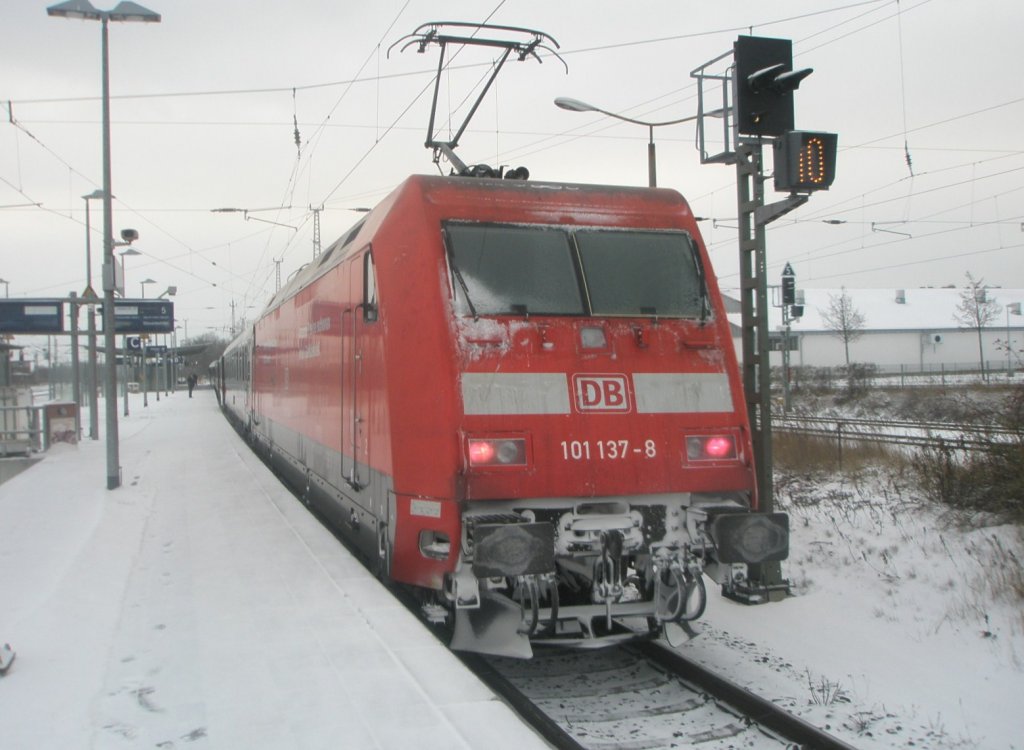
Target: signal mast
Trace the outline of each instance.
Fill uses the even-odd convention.
[[[732,49],[694,69],[690,75],[698,81],[697,144],[702,162],[736,165],[741,287],[743,383],[754,446],[760,512],[772,513],[774,509],[772,467],[770,393],[770,335],[767,312],[772,303],[769,294],[766,255],[766,225],[807,202],[811,192],[829,189],[835,177],[837,134],[795,130],[794,92],[814,69],[793,70],[792,40],[745,36],[739,36]],[[747,580],[726,591],[726,595],[750,603],[779,600],[788,595],[789,583],[783,580],[779,562],[750,565]],[[762,148],[767,143],[773,147],[774,189],[790,194],[781,201],[765,205]],[[721,117],[722,152],[708,154],[704,119],[709,117]],[[705,110],[705,85],[719,85],[721,107]],[[788,334],[783,346],[790,345]]]

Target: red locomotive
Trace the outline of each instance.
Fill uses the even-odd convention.
[[[749,426],[730,331],[709,259],[687,203],[676,191],[472,178],[413,176],[280,290],[252,328],[229,346],[215,373],[224,409],[314,506],[392,581],[417,588],[431,617],[450,624],[454,648],[529,657],[532,641],[584,645],[670,630],[701,615],[706,595],[702,575],[728,586],[735,564],[784,559],[789,545],[785,515],[757,513]]]

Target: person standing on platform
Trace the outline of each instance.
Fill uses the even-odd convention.
[[[191,373],[187,379],[189,398],[192,398],[193,392],[198,380],[198,376],[194,373]]]

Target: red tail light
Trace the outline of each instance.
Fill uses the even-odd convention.
[[[700,436],[687,436],[686,440],[687,452],[687,458],[691,461],[707,461],[730,460],[738,458],[734,435],[702,435]]]
[[[469,438],[467,446],[470,467],[526,466],[527,461],[526,440],[522,438]]]

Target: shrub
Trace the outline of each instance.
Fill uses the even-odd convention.
[[[930,496],[957,511],[994,514],[999,520],[1019,523],[1024,522],[1024,388],[1017,387],[1007,398],[998,420],[999,426],[1011,430],[1010,437],[987,434],[985,427],[980,427],[971,437],[989,439],[988,449],[960,449],[949,443],[920,451],[913,460],[913,467],[923,490]]]
[[[877,365],[869,363],[851,363],[839,369],[840,377],[846,381],[846,396],[851,397],[857,397],[868,392],[877,373]]]

